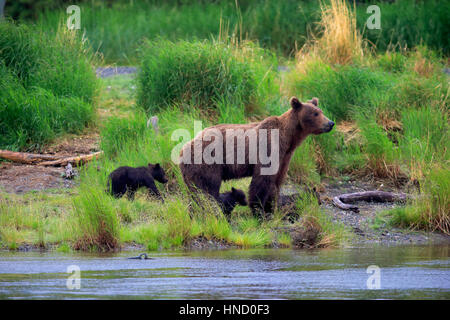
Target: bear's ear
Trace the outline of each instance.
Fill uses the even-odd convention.
[[[318,98],[315,97],[311,99],[311,103],[317,107],[318,105]]]
[[[160,168],[160,164],[158,162],[155,166],[155,169],[159,169]]]
[[[236,192],[236,190],[233,186],[232,188],[232,192]]]
[[[290,100],[291,107],[295,110],[300,110],[302,106],[302,104],[296,97],[292,97]]]

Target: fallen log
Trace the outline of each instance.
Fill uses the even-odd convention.
[[[0,150],[0,158],[3,158],[15,162],[32,165],[47,166],[65,166],[70,163],[73,164],[79,164],[87,162],[97,158],[103,154],[103,151],[96,152],[92,154],[87,155],[73,156],[71,157],[54,155],[36,154],[20,152],[16,152],[5,150]]]
[[[57,160],[61,158],[60,156],[51,155],[37,154],[27,153],[21,152],[17,152],[6,150],[0,150],[0,158],[2,158],[16,162],[27,164],[33,164],[44,161],[48,161]]]
[[[96,159],[100,157],[103,153],[103,151],[99,151],[92,154],[79,156],[62,158],[57,160],[41,162],[36,165],[41,166],[65,166],[69,164],[69,163],[74,164],[76,165],[85,163],[94,159]]]
[[[364,192],[358,192],[354,193],[344,194],[334,197],[332,201],[335,206],[343,210],[350,210],[355,212],[359,212],[359,207],[350,204],[358,201],[379,202],[401,202],[406,200],[406,194],[402,193],[396,193],[381,191],[366,191]]]

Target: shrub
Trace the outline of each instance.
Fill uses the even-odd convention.
[[[366,3],[357,6],[357,23],[360,30],[364,29],[364,37],[376,45],[379,51],[396,48],[412,48],[420,44],[424,44],[436,50],[443,50],[447,55],[450,48],[448,35],[449,25],[449,21],[446,13],[450,11],[450,4],[448,1],[430,0],[426,1],[404,0],[398,0],[393,2],[377,1],[379,7],[382,14],[382,29],[365,29],[367,18],[370,16],[366,13],[367,7]]]
[[[11,72],[18,77],[22,84],[27,89],[38,86],[45,89],[58,96],[68,96],[81,98],[87,102],[92,102],[98,87],[98,83],[91,63],[95,60],[95,56],[91,54],[85,43],[77,38],[75,33],[61,26],[53,37],[23,24],[18,26],[10,22],[0,23],[0,58]]]
[[[136,48],[145,36],[151,39],[162,37],[172,40],[208,39],[212,36],[218,36],[224,26],[260,43],[264,48],[274,49],[286,55],[290,55],[303,45],[311,31],[317,33],[324,29],[317,23],[321,17],[319,1],[287,1],[263,0],[245,1],[241,0],[201,1],[186,0],[180,1],[155,1],[151,0],[129,1],[89,1],[85,4],[80,4],[82,12],[82,27],[95,48],[102,52],[108,62],[113,62],[131,64],[136,62]],[[447,55],[450,47],[448,34],[449,24],[446,12],[450,11],[448,2],[435,0],[422,1],[408,0],[376,1],[382,12],[382,29],[368,30],[366,24],[369,15],[366,11],[368,6],[368,1],[356,1],[356,24],[358,32],[375,45],[380,52],[384,52],[388,49],[411,48],[422,43],[435,50],[443,50]],[[7,1],[6,15],[9,13],[15,17],[24,14],[29,17],[28,10],[33,10],[32,16],[38,16],[38,25],[44,30],[55,30],[61,20],[66,21],[67,17],[65,10],[47,10],[56,7],[53,0],[51,8],[46,3],[43,11],[43,4],[51,1],[45,0],[33,1],[32,5],[28,0]],[[338,30],[342,30],[341,24],[330,24]],[[27,1],[26,9],[18,3]],[[345,1],[351,6],[354,1]],[[343,37],[328,37],[332,40]],[[353,36],[347,31],[341,33]]]

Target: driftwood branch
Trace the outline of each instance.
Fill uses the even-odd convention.
[[[16,162],[27,164],[35,164],[39,162],[57,160],[61,158],[61,157],[56,156],[52,155],[34,154],[21,152],[16,152],[5,150],[0,150],[0,158],[2,158]]]
[[[68,157],[54,155],[34,154],[30,153],[16,152],[5,150],[0,150],[0,157],[11,161],[25,164],[29,164],[43,166],[65,166],[69,163],[74,164],[79,164],[87,162],[97,158],[103,154],[103,151],[97,152],[92,154]]]
[[[368,191],[364,192],[360,192],[354,193],[344,194],[334,197],[332,201],[335,206],[343,210],[350,210],[355,212],[359,212],[359,208],[357,206],[350,204],[359,201],[365,201],[372,202],[370,201],[379,202],[400,202],[406,200],[406,194],[400,193],[398,194],[390,192],[378,191]]]
[[[56,160],[50,161],[41,162],[36,165],[43,166],[65,166],[70,163],[73,164],[80,164],[85,163],[94,159],[96,159],[103,154],[103,151],[99,151],[92,154],[72,157],[67,157]]]

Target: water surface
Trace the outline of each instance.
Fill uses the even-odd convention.
[[[124,252],[106,255],[79,253],[0,252],[0,299],[201,299],[413,299],[450,299],[450,246],[378,246],[338,249],[304,250],[274,249],[209,251],[173,252],[163,252],[151,253],[152,260],[131,260],[126,257],[135,256],[137,252]],[[78,266],[81,274],[80,289],[69,289],[66,284],[70,275],[66,269],[72,265]],[[367,266],[375,265],[380,268],[380,289],[368,289],[367,280],[372,274],[367,274]],[[69,280],[70,285],[77,283]]]

